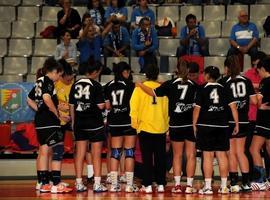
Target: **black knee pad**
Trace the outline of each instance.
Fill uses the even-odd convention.
[[[52,149],[53,153],[52,160],[55,161],[62,161],[64,152],[64,145],[62,144],[57,144],[53,146]]]
[[[122,153],[122,148],[111,148],[111,158],[116,158],[114,159],[120,160]]]
[[[126,148],[124,149],[125,153],[125,158],[134,158],[135,156],[135,148],[131,148],[127,149]]]

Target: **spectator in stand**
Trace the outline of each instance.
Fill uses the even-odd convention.
[[[105,11],[102,5],[102,2],[99,0],[89,0],[87,7],[87,13],[89,13],[91,18],[92,18],[94,23],[99,27],[102,29],[103,29],[104,23],[104,15]]]
[[[121,26],[120,21],[116,20],[111,22],[113,23],[111,30],[107,35],[104,40],[103,44],[105,57],[112,56],[114,57],[129,56],[129,49],[130,39],[128,31],[125,27]]]
[[[81,19],[79,14],[78,11],[72,8],[71,7],[71,0],[64,0],[60,1],[60,3],[63,8],[63,9],[58,12],[57,16],[58,26],[56,31],[56,35],[59,39],[61,32],[61,31],[66,30],[70,31],[70,33],[72,38],[76,38],[78,37],[81,26]]]
[[[100,61],[101,57],[101,43],[100,28],[96,25],[91,17],[87,12],[83,17],[83,28],[80,32],[80,36],[79,41],[77,44],[77,47],[80,52],[80,61],[79,74],[80,72],[80,67],[84,64],[88,62],[90,57],[93,57],[95,61]]]
[[[69,31],[67,30],[63,30],[61,34],[61,43],[58,45],[57,45],[55,53],[55,59],[57,60],[64,59],[69,63],[77,63],[76,59],[77,55],[77,50],[76,45],[71,42],[71,36]]]
[[[139,25],[140,20],[144,17],[148,17],[150,19],[151,25],[155,26],[155,15],[154,13],[148,6],[147,0],[138,0],[139,7],[135,8],[134,9],[131,16],[131,28],[133,29],[138,27]]]
[[[181,38],[180,43],[180,47],[178,47],[176,55],[178,57],[186,55],[192,55],[205,56],[209,55],[208,48],[208,41],[206,37],[205,36],[205,31],[203,27],[197,23],[196,16],[192,14],[188,14],[186,17],[186,24],[188,24],[181,29],[180,38]]]
[[[151,63],[156,63],[156,52],[158,49],[158,41],[157,34],[154,28],[151,24],[149,17],[145,17],[141,19],[140,23],[140,27],[137,28],[133,31],[132,36],[132,47],[140,58],[139,62],[141,66],[141,72],[144,72],[144,66],[145,66]]]
[[[127,21],[128,15],[128,11],[126,7],[125,6],[125,1],[123,0],[110,0],[110,6],[106,9],[104,17],[106,21],[106,22],[110,22],[116,20],[116,19],[123,23]]]
[[[239,23],[234,25],[232,28],[231,32],[230,41],[231,47],[228,52],[227,56],[241,54],[248,54],[253,57],[258,53],[257,44],[258,46],[259,33],[255,24],[251,22],[249,22],[247,12],[243,10],[241,10],[238,17]]]

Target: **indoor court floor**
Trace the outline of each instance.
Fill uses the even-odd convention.
[[[140,193],[123,193],[125,192],[117,193],[112,193],[108,192],[104,193],[93,193],[91,189],[91,185],[87,188],[89,188],[87,192],[78,193],[74,192],[67,194],[61,194],[41,193],[36,191],[34,187],[36,182],[33,180],[15,180],[13,181],[0,181],[0,200],[31,200],[38,199],[69,200],[84,200],[88,199],[99,200],[103,199],[108,200],[118,199],[123,200],[129,199],[132,200],[159,200],[163,199],[172,200],[215,200],[219,199],[226,200],[241,200],[266,199],[270,199],[270,191],[262,192],[256,192],[233,194],[223,195],[217,194],[218,186],[214,187],[214,195],[204,195],[194,194],[190,195],[180,194],[173,194],[170,192],[172,183],[169,183],[169,186],[166,187],[166,192],[161,194],[161,193],[146,194]],[[63,180],[69,183],[73,186],[74,182],[73,180]],[[199,188],[201,184],[197,181],[194,187]]]

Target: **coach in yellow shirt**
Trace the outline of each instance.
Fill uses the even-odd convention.
[[[132,127],[136,129],[138,133],[143,163],[143,185],[141,190],[147,193],[152,193],[152,182],[153,174],[150,172],[154,172],[155,181],[158,185],[158,192],[164,192],[164,186],[166,183],[165,177],[166,177],[166,133],[168,129],[168,101],[167,97],[152,97],[145,93],[138,87],[136,87],[132,95],[130,102],[130,109],[131,123]],[[159,70],[155,64],[151,64],[146,67],[146,76],[148,80],[143,83],[147,86],[154,89],[161,85],[157,81]],[[155,168],[153,166],[153,160],[154,164]]]

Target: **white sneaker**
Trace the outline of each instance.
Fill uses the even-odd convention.
[[[267,190],[269,190],[270,188],[270,183],[268,179],[266,179],[265,185]]]
[[[185,191],[186,194],[192,194],[197,192],[197,190],[191,186],[188,186],[187,184]]]
[[[153,192],[152,190],[152,186],[150,185],[146,187],[144,186],[141,187],[140,192],[146,193],[149,194]]]
[[[241,187],[241,191],[244,192],[251,192],[252,190],[252,188],[250,184],[249,183],[244,185],[242,183]]]
[[[77,192],[83,192],[87,190],[87,187],[82,183],[75,183],[75,188]]]
[[[93,187],[93,192],[99,193],[104,192],[106,192],[108,189],[102,184],[94,184]]]
[[[251,185],[252,190],[255,191],[265,191],[267,187],[266,187],[265,183],[262,183],[252,182]]]
[[[241,189],[239,185],[233,185],[235,186],[230,186],[230,192],[233,193],[239,193]]]
[[[121,175],[120,177],[119,175],[119,182],[122,183],[126,183],[127,181],[126,180],[126,176],[125,175]]]
[[[112,180],[111,182],[111,178],[110,174],[107,174],[106,182],[107,184],[111,184]]]
[[[40,190],[40,189],[42,185],[42,183],[37,182],[35,188],[36,190]]]
[[[204,194],[209,195],[213,194],[213,191],[211,187],[210,188],[202,187],[204,188],[200,189],[198,193],[200,194]]]
[[[134,184],[132,185],[126,185],[125,190],[125,192],[129,193],[138,192],[139,190],[139,188]]]
[[[226,187],[221,187],[223,188],[220,187],[218,191],[219,194],[228,194],[230,192],[228,188]]]
[[[112,184],[110,188],[110,192],[120,192],[121,191],[121,187],[120,184],[114,185]]]
[[[165,192],[164,185],[158,185],[157,190],[158,193],[164,193]]]

